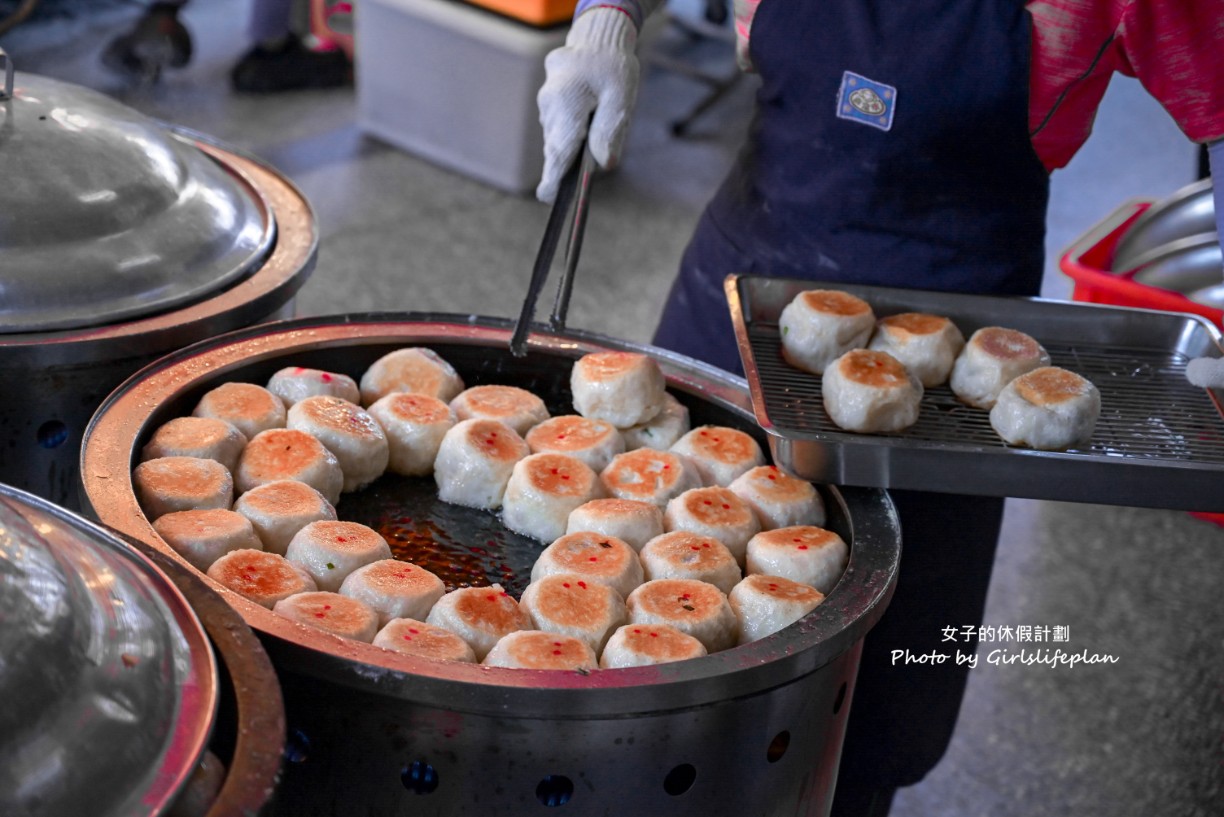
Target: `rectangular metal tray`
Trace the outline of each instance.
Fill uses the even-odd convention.
[[[1215,512],[1224,511],[1224,394],[1191,385],[1184,375],[1187,362],[1197,357],[1222,357],[1224,350],[1219,330],[1204,318],[1186,314],[1035,299],[966,295],[731,274],[724,285],[757,421],[768,434],[775,463],[808,480],[834,484]],[[1029,333],[1047,349],[1054,363],[1090,379],[1101,392],[1102,412],[1091,441],[1084,447],[1063,452],[1045,452],[1009,446],[990,428],[988,412],[961,404],[946,385],[926,390],[918,423],[898,434],[870,435],[847,432],[834,425],[823,408],[820,378],[790,366],[782,359],[778,316],[800,291],[817,288],[839,289],[867,300],[878,317],[909,311],[943,315],[954,321],[966,337],[982,326],[1003,326]]]

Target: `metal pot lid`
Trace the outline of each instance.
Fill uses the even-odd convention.
[[[274,217],[257,189],[237,171],[209,158],[186,138],[171,133],[155,121],[97,92],[37,75],[18,73],[9,98],[0,98],[0,250],[0,269],[4,269],[3,296],[0,300],[0,333],[25,333],[93,327],[158,313],[199,301],[234,284],[258,268],[275,241]]]
[[[217,667],[202,626],[173,584],[144,557],[108,532],[34,496],[0,484],[0,701],[0,815],[124,815],[165,813],[201,758],[217,714]]]

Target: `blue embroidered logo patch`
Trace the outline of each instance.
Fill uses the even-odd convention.
[[[837,117],[858,122],[887,131],[891,129],[896,103],[896,89],[892,86],[877,82],[849,71],[845,70],[838,96]]]

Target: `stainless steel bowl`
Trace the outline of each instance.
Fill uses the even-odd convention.
[[[1142,213],[1118,240],[1111,262],[1113,272],[1128,273],[1136,283],[1179,293],[1193,301],[1219,309],[1224,309],[1224,260],[1216,227],[1212,180],[1208,178],[1192,184],[1155,203]]]
[[[760,641],[699,659],[654,667],[579,673],[511,670],[415,659],[294,623],[213,585],[263,638],[282,680],[290,728],[286,772],[275,803],[276,814],[515,814],[563,804],[571,814],[640,814],[815,815],[827,813],[863,636],[878,619],[892,593],[899,559],[900,530],[890,502],[882,490],[821,488],[832,526],[852,545],[848,572],[822,605],[795,625]],[[731,425],[757,434],[744,380],[664,351],[577,332],[534,334],[525,359],[508,352],[512,325],[502,320],[435,315],[359,315],[294,321],[240,331],[172,354],[133,377],[104,403],[88,427],[80,468],[89,506],[102,521],[177,558],[157,536],[135,500],[130,475],[142,444],[163,421],[188,412],[202,393],[224,381],[264,382],[283,365],[309,365],[355,376],[391,349],[414,345],[431,346],[456,367],[468,384],[511,382],[539,393],[554,412],[568,409],[570,367],[581,354],[608,349],[643,351],[659,360],[671,392],[689,407],[694,422]],[[485,514],[486,538],[497,539],[500,522]],[[337,510],[346,518],[346,497]]]

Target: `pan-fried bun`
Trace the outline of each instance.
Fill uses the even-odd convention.
[[[644,354],[629,352],[601,352],[588,354],[576,361],[571,371],[571,389],[574,408],[579,414],[588,418],[606,420],[618,428],[626,428],[651,420],[662,408],[666,392],[664,375],[654,359]]]
[[[311,368],[299,367],[285,367],[273,374],[266,387],[271,392],[281,398],[287,409],[302,399],[314,396],[329,396],[341,398],[354,403],[360,403],[360,392],[356,382],[348,375]]]
[[[747,546],[746,573],[778,576],[809,585],[826,594],[830,592],[843,574],[849,558],[849,548],[837,533],[816,526],[794,526],[763,532],[753,537]]]
[[[661,624],[669,625],[698,639],[711,654],[735,645],[737,624],[726,594],[713,585],[702,581],[682,579],[657,579],[643,584],[626,599],[631,623],[648,625]]]
[[[469,419],[456,424],[443,436],[434,465],[434,476],[438,489],[438,498],[445,502],[470,507],[493,509],[501,506],[505,490],[516,463],[529,454],[528,446],[516,432],[497,420]]]
[[[154,529],[160,537],[193,566],[202,572],[206,572],[218,558],[229,552],[241,549],[261,550],[261,544],[248,520],[239,514],[225,509],[208,509],[173,512],[159,517],[153,523]]]
[[[610,586],[624,598],[643,581],[643,570],[638,554],[625,542],[615,537],[583,530],[560,537],[541,552],[533,565],[530,578],[534,583],[552,574],[577,574],[590,581]]]
[[[372,641],[378,630],[377,614],[363,602],[331,592],[316,591],[297,594],[277,602],[273,608],[275,613],[289,619],[330,632],[338,636],[368,643]]]
[[[666,451],[691,429],[690,414],[688,408],[669,393],[664,396],[662,409],[651,419],[622,430],[626,450],[633,450],[639,448],[651,448]]]
[[[411,347],[393,351],[375,361],[363,374],[360,380],[360,388],[363,405],[369,406],[388,393],[405,392],[426,394],[448,403],[464,389],[464,383],[452,366],[433,350],[425,347]]]
[[[453,590],[443,596],[432,608],[426,620],[429,624],[441,627],[457,634],[471,646],[478,661],[483,659],[498,640],[508,633],[532,628],[531,616],[498,584],[487,587],[470,587]]]
[[[521,435],[549,417],[548,409],[541,398],[531,392],[521,388],[505,385],[482,385],[468,388],[451,400],[450,405],[459,420],[474,418],[497,420],[512,428]]]
[[[703,486],[697,467],[684,456],[673,452],[642,448],[619,455],[601,472],[600,478],[608,495],[615,497],[649,502],[663,508],[669,500],[689,489]]]
[[[246,436],[234,426],[226,421],[211,418],[187,416],[171,419],[156,430],[150,440],[142,449],[141,461],[171,456],[184,456],[215,460],[232,472],[235,468],[247,440]]]
[[[737,620],[739,633],[738,644],[745,644],[777,632],[797,621],[819,605],[824,599],[824,594],[810,586],[781,577],[755,574],[746,577],[729,593],[729,600]]]
[[[338,519],[335,509],[320,492],[306,483],[294,480],[281,480],[257,486],[239,496],[232,508],[250,520],[266,551],[283,555],[294,535],[306,525],[314,521]]]
[[[343,492],[356,491],[371,483],[384,473],[389,459],[389,448],[386,436],[379,424],[359,405],[337,397],[325,396],[312,396],[298,401],[288,411],[287,426],[291,429],[301,430],[314,436],[335,455],[344,475]]]
[[[927,388],[941,385],[948,380],[953,365],[965,342],[963,335],[953,322],[946,317],[920,313],[902,313],[880,319],[868,348],[889,353],[898,360]]]
[[[476,663],[476,657],[470,645],[453,632],[415,619],[399,618],[389,621],[376,635],[372,643],[376,646],[409,655],[437,660]]]
[[[375,402],[368,409],[369,413],[382,428],[387,437],[389,449],[388,471],[407,476],[423,476],[432,473],[437,454],[444,436],[458,421],[454,411],[444,402],[428,395],[401,392],[386,395]]]
[[[954,364],[949,384],[956,397],[968,405],[984,409],[990,409],[1005,385],[1017,377],[1036,368],[1049,365],[1050,358],[1047,352],[1034,338],[1020,331],[999,327],[985,327],[973,333]]]
[[[281,399],[264,388],[255,384],[234,382],[223,384],[212,389],[203,396],[193,411],[193,416],[214,418],[228,422],[240,430],[249,440],[265,429],[285,427],[287,412]]]
[[[744,558],[745,548],[749,540],[761,530],[760,521],[751,506],[728,488],[712,486],[692,489],[669,501],[664,514],[664,526],[667,531],[690,531],[700,536],[713,537],[723,544],[742,566]]]
[[[236,490],[241,494],[261,485],[282,480],[297,480],[315,488],[332,505],[339,501],[344,478],[342,469],[334,454],[316,438],[303,431],[288,429],[269,429],[257,435],[249,441],[241,456],[234,477]]]
[[[299,564],[309,573],[321,590],[338,591],[347,576],[362,566],[384,559],[392,559],[392,554],[386,540],[375,530],[357,522],[324,520],[310,523],[301,529],[290,542],[286,551],[286,558]]]
[[[600,667],[605,668],[618,668],[646,666],[701,657],[708,654],[703,644],[695,638],[672,627],[660,624],[650,625],[627,624],[617,629],[608,640],[600,657]]]
[[[268,609],[272,609],[276,602],[293,595],[318,590],[314,581],[301,567],[274,553],[251,549],[238,549],[220,556],[207,570],[208,577],[245,598]]]
[[[705,485],[725,486],[730,484],[735,478],[749,470],[765,463],[764,455],[758,443],[748,434],[733,428],[711,425],[703,425],[688,432],[671,447],[671,451],[684,455],[695,465]]]
[[[621,539],[636,551],[640,551],[646,542],[664,532],[662,510],[654,503],[616,498],[604,498],[590,501],[572,511],[567,522],[566,534],[587,531]]]
[[[498,641],[482,661],[482,665],[519,669],[556,670],[588,670],[596,668],[598,664],[595,654],[587,643],[578,638],[561,634],[536,630],[522,630],[507,635]]]
[[[831,363],[849,350],[865,347],[875,327],[876,320],[871,307],[865,300],[841,291],[816,289],[800,292],[779,314],[779,328],[783,355],[786,361],[797,368],[815,374],[822,374]]]
[[[132,476],[135,491],[145,515],[152,520],[171,512],[200,509],[229,509],[232,503],[234,482],[230,472],[216,460],[193,457],[172,456],[148,460],[137,465]]]
[[[586,502],[603,495],[603,489],[596,474],[583,462],[567,455],[542,453],[529,455],[515,463],[504,493],[502,517],[504,524],[511,530],[544,542],[551,542],[564,534],[570,513]]]
[[[756,513],[764,530],[793,525],[824,525],[826,517],[823,501],[812,483],[787,474],[775,466],[765,465],[746,472],[731,483],[729,489],[750,505]]]
[[[857,348],[840,357],[826,369],[822,379],[822,393],[824,406],[833,422],[842,429],[863,433],[884,433],[900,431],[914,424],[918,419],[923,388],[920,382],[898,361],[887,353]]]
[[[411,563],[394,559],[385,559],[370,563],[353,571],[342,582],[338,592],[366,603],[378,613],[381,626],[396,618],[425,619],[430,609],[445,592],[444,584],[435,574]]]
[[[640,554],[645,579],[693,579],[710,583],[726,593],[742,578],[741,568],[732,552],[716,538],[685,531],[672,531],[655,538],[646,544]]]
[[[536,629],[575,637],[583,641],[598,655],[611,632],[627,621],[627,613],[623,597],[610,587],[576,574],[561,574],[548,575],[530,583],[522,594],[521,606],[530,616]]]
[[[549,453],[569,455],[581,460],[597,473],[607,466],[615,456],[626,451],[622,433],[608,421],[585,418],[579,415],[564,415],[545,420],[532,428],[526,433],[525,440],[533,453]]]
[[[1090,440],[1100,412],[1100,394],[1094,384],[1076,373],[1057,367],[1042,367],[1015,378],[1000,393],[990,413],[990,422],[995,431],[1009,444],[1026,446],[1042,450],[1064,450]]]

